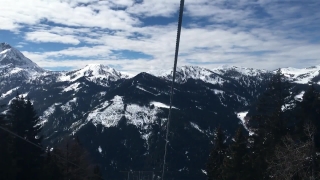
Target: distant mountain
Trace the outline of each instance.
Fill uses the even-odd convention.
[[[73,82],[79,79],[80,78],[84,77],[88,80],[97,84],[104,86],[109,86],[109,82],[114,81],[118,81],[116,80],[128,78],[128,75],[125,75],[120,72],[119,72],[114,69],[104,65],[100,64],[90,64],[81,69],[69,72],[63,73],[59,76],[58,81],[66,81]]]
[[[112,179],[121,179],[122,175],[119,171],[156,171],[160,171],[163,160],[163,153],[166,121],[167,121],[172,70],[167,70],[156,72],[140,73],[132,77],[107,66],[99,64],[92,64],[78,70],[67,72],[56,72],[44,70],[27,58],[20,52],[6,43],[0,43],[0,103],[9,104],[18,92],[24,96],[30,97],[38,111],[43,129],[44,141],[45,146],[53,146],[69,135],[75,135],[79,137],[83,145],[89,152],[92,157],[93,161],[100,164],[105,177]],[[230,66],[223,66],[211,69],[194,66],[183,66],[177,68],[177,81],[174,92],[172,121],[170,131],[168,155],[168,167],[172,177],[179,179],[206,179],[204,171],[211,144],[214,129],[219,126],[226,130],[230,137],[239,124],[243,123],[246,113],[257,98],[266,88],[274,72],[249,68]],[[320,66],[303,69],[286,68],[280,69],[289,79],[292,84],[292,95],[298,100],[310,83],[318,84]]]

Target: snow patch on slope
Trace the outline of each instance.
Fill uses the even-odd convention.
[[[157,108],[150,109],[149,107],[144,106],[140,106],[136,104],[129,104],[125,105],[121,96],[115,96],[112,100],[104,102],[100,105],[96,109],[89,113],[86,121],[88,122],[91,121],[94,125],[101,124],[106,127],[112,127],[117,125],[119,121],[122,117],[126,117],[129,123],[141,128],[147,128],[147,125],[152,124],[156,119],[158,113],[162,111]]]
[[[100,145],[98,148],[99,153],[102,154],[102,149]]]
[[[21,87],[17,87],[15,88],[14,88],[10,90],[5,93],[3,93],[0,97],[1,98],[5,98],[10,95],[15,91]]]
[[[87,121],[92,121],[92,122],[94,125],[101,124],[106,127],[109,127],[116,126],[118,122],[123,115],[124,104],[121,96],[115,96],[111,101],[107,101],[105,102],[98,108],[89,113],[88,118],[87,116]]]
[[[200,129],[200,128],[196,123],[190,122],[191,126],[198,130],[199,132],[204,133],[204,131]]]
[[[296,101],[300,101],[300,103],[303,99],[303,94],[304,96],[305,91],[300,92],[299,94],[294,97],[294,98]]]
[[[55,111],[56,106],[61,105],[61,103],[56,103],[54,104],[48,108],[48,109],[43,112],[42,116],[39,117],[40,120],[39,123],[42,127],[47,121],[48,123],[48,119]]]
[[[251,131],[250,130],[247,126],[246,123],[245,118],[248,112],[249,111],[244,111],[246,112],[242,112],[236,113],[238,118],[238,120],[239,118],[241,122],[244,127],[249,133],[249,135],[253,135],[254,133]]]
[[[72,111],[72,105],[76,103],[77,99],[77,97],[75,97],[69,101],[65,104],[61,106],[61,109],[67,113]]]
[[[79,82],[75,82],[77,83],[72,84],[64,89],[63,88],[62,92],[66,92],[74,90],[72,91],[78,91],[79,90],[78,86],[81,84]]]
[[[136,88],[151,94],[155,96],[161,95],[159,94],[155,94],[139,86],[136,86]]]
[[[170,106],[160,102],[151,101],[153,102],[150,102],[150,104],[155,106],[156,107],[169,109],[170,107]],[[179,109],[177,108],[173,106],[172,105],[172,109]]]
[[[217,95],[218,94],[223,94],[225,92],[220,90],[215,89],[211,90]]]

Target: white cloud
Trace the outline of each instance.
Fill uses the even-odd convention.
[[[82,45],[78,47],[70,47],[58,51],[46,50],[42,52],[25,52],[26,56],[33,60],[41,66],[47,67],[70,66],[81,69],[86,63],[101,63],[116,66],[121,70],[133,73],[160,68],[171,68],[173,62],[176,34],[177,16],[179,1],[167,0],[145,0],[140,3],[130,0],[110,0],[106,1],[90,0],[63,0],[59,1],[39,0],[24,0],[12,1],[4,0],[6,5],[0,7],[0,29],[16,31],[26,28],[26,32],[20,32],[27,41],[40,43],[45,42],[55,42],[73,45]],[[191,0],[185,2],[185,17],[181,37],[180,55],[178,65],[200,65],[210,68],[223,64],[228,64],[258,68],[274,69],[278,67],[291,66],[298,67],[319,64],[320,50],[320,42],[311,40],[320,39],[319,35],[320,25],[317,20],[320,16],[320,12],[316,10],[320,5],[315,5],[316,1],[307,3],[281,3],[277,1],[249,0],[229,1],[221,0]],[[122,50],[132,51],[150,55],[154,59],[127,59],[120,54]],[[147,18],[161,17],[169,23],[162,25],[151,25],[143,21]],[[78,5],[83,2],[87,5]]]
[[[66,1],[32,0],[19,0],[15,1],[7,0],[3,0],[1,3],[6,5],[0,7],[1,14],[0,17],[2,19],[10,19],[5,21],[0,21],[0,28],[3,29],[18,28],[14,26],[18,26],[24,24],[31,25],[35,25],[42,21],[46,21],[69,26],[88,27],[98,27],[112,29],[127,29],[131,27],[140,23],[138,19],[131,16],[124,11],[118,11],[111,9],[108,5],[101,1],[92,1],[93,3],[87,6],[76,6],[76,4],[80,2],[84,3],[89,1]]]
[[[38,32],[30,32],[26,33],[26,35],[25,39],[29,41],[38,42],[54,42],[66,44],[71,44],[76,45],[80,43],[80,42],[76,37],[69,35],[62,35],[46,32],[36,31]]]
[[[134,6],[128,7],[127,11],[133,14],[134,14],[147,17],[160,16],[166,17],[170,17],[175,13],[176,13],[179,6],[179,1],[167,0],[160,0],[162,1],[154,0],[145,0],[141,2],[143,3],[136,3]]]

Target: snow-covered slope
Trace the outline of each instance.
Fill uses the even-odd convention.
[[[212,71],[218,74],[223,75],[227,75],[231,76],[235,79],[237,79],[241,76],[258,76],[265,73],[269,73],[269,71],[262,69],[258,69],[242,67],[239,67],[227,65],[223,65],[216,68],[212,69]]]
[[[218,84],[222,85],[226,80],[221,77],[220,76],[220,75],[208,69],[196,66],[184,66],[180,67],[177,67],[176,82],[180,83],[184,83],[189,79],[196,79],[201,80],[208,83],[214,84]],[[150,71],[149,73],[154,75],[155,76],[160,77],[169,80],[173,79],[172,78],[172,70],[165,70],[161,71]]]
[[[198,79],[208,83],[221,85],[225,82],[229,82],[228,79],[229,78],[236,80],[239,80],[240,78],[247,77],[258,77],[258,80],[262,80],[264,74],[268,74],[273,72],[271,72],[266,70],[255,69],[251,68],[240,67],[225,65],[212,69],[208,69],[196,66],[187,66],[177,67],[177,82],[179,83],[183,83],[187,81],[187,79]],[[172,70],[162,70],[158,71],[150,71],[149,73],[162,78],[169,80],[171,80],[172,76]]]
[[[318,66],[314,66],[307,68],[303,68],[301,69],[289,67],[287,68],[281,68],[281,71],[285,76],[289,78],[289,80],[295,83],[302,84],[306,84],[312,81],[317,81],[315,82],[319,84],[319,80],[315,80],[313,79],[319,76],[320,69],[320,65],[316,65]]]

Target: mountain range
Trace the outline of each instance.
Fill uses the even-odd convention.
[[[18,93],[31,99],[40,117],[44,139],[44,146],[53,147],[67,136],[78,136],[81,142],[92,158],[95,163],[99,164],[103,172],[104,177],[108,179],[122,179],[122,171],[150,171],[159,172],[162,168],[164,148],[166,123],[168,114],[172,70],[142,72],[134,76],[129,76],[105,65],[97,64],[90,64],[81,69],[67,72],[49,71],[42,68],[26,57],[18,50],[6,43],[0,43],[0,104],[8,104]],[[230,137],[240,123],[246,127],[246,114],[252,107],[257,99],[266,89],[272,76],[276,71],[230,66],[226,65],[211,69],[195,66],[183,66],[177,68],[177,80],[174,87],[174,93],[172,119],[170,129],[167,166],[169,176],[178,179],[206,179],[205,172],[205,166],[212,143],[214,129],[219,126],[226,130]],[[296,101],[300,101],[309,84],[318,85],[320,80],[320,65],[301,69],[293,68],[280,68],[281,72],[287,77],[292,86],[291,93]],[[2,113],[6,113],[5,109]]]

